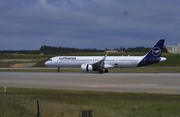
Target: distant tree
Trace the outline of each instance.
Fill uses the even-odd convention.
[[[163,52],[166,53],[168,53],[167,49],[164,45],[163,50]]]
[[[40,53],[49,54],[61,55],[70,53],[81,52],[102,52],[102,50],[97,50],[96,48],[90,49],[89,48],[85,49],[72,48],[66,47],[55,47],[43,45],[44,46],[41,46],[40,50],[39,48]]]
[[[141,51],[144,52],[149,52],[151,48],[145,48]]]
[[[127,49],[126,51],[129,52],[142,52],[145,48],[146,47],[142,47],[138,46],[140,47],[135,47],[131,48],[133,47]]]
[[[120,47],[119,52],[126,52],[126,48],[122,47]]]

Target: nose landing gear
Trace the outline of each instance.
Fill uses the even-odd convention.
[[[58,74],[60,71],[60,67],[58,67],[57,70]]]

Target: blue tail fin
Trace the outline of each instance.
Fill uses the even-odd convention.
[[[156,44],[145,56],[140,62],[137,66],[138,67],[139,67],[151,64],[156,63],[158,63],[160,60],[161,55],[164,44],[165,39],[160,39]]]
[[[164,44],[165,39],[160,39],[156,44],[148,53],[145,57],[146,58],[157,58],[161,57],[161,55]]]

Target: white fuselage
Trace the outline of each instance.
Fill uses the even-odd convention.
[[[45,63],[47,65],[45,66],[53,67],[70,68],[80,68],[82,64],[92,64],[97,62],[101,60],[102,60],[103,56],[56,56],[58,57],[54,57],[50,59],[50,60]],[[144,57],[145,56],[107,56],[106,60],[104,62],[106,66],[104,67],[109,68],[111,68],[116,67],[114,68],[129,67],[137,67],[137,66],[139,63]]]

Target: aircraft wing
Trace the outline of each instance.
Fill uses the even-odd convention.
[[[104,68],[105,63],[104,62],[108,54],[106,54],[103,58],[103,59],[97,62],[92,64],[95,68],[100,69]]]

